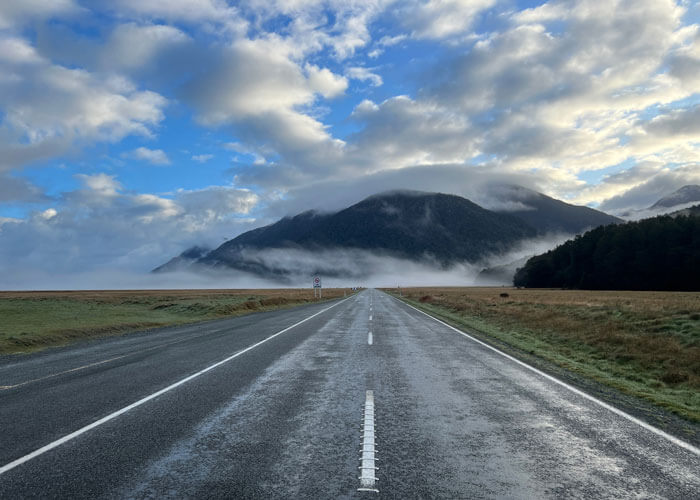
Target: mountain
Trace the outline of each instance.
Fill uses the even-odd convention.
[[[624,224],[598,227],[546,253],[532,258],[515,275],[514,282],[515,286],[621,290],[677,290],[700,291],[700,216],[661,216]]]
[[[177,256],[173,258],[164,264],[154,269],[153,272],[159,273],[164,272],[178,271],[189,266],[209,253],[210,249],[198,246],[194,246],[189,248]]]
[[[412,191],[392,191],[371,196],[354,205],[334,213],[305,212],[247,232],[206,253],[200,249],[191,249],[153,271],[160,272],[189,268],[196,269],[229,268],[276,280],[319,272],[329,276],[362,276],[384,271],[385,257],[418,263],[434,269],[447,269],[457,264],[480,262],[495,255],[505,255],[523,242],[550,232],[575,232],[591,226],[618,221],[618,219],[585,207],[576,207],[528,190],[514,191],[517,196],[516,203],[501,211],[488,210],[464,198],[453,195]]]
[[[323,214],[308,212],[289,218],[285,218],[274,224],[245,233],[225,243],[198,261],[210,265],[223,265],[250,270],[244,254],[251,249],[286,248],[313,251],[324,249],[361,249],[408,260],[431,260],[443,267],[459,262],[473,262],[490,254],[503,252],[522,239],[535,236],[536,231],[512,215],[492,212],[458,196],[431,193],[401,191],[384,193],[370,197],[348,208],[333,214]]]
[[[648,209],[650,210],[669,208],[689,203],[700,202],[700,185],[686,185],[674,192],[661,198]]]
[[[516,185],[501,185],[491,189],[491,196],[508,209],[498,208],[498,204],[492,209],[498,212],[510,214],[522,220],[542,234],[553,233],[579,234],[589,229],[603,225],[623,222],[623,220],[605,213],[588,207],[569,204],[547,196],[541,193]]]

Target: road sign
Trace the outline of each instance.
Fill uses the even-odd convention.
[[[313,287],[316,288],[321,288],[321,279],[319,276],[315,276],[313,279]]]

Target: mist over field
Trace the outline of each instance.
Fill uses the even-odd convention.
[[[409,286],[468,286],[486,284],[478,280],[478,274],[485,268],[504,265],[544,252],[566,241],[571,235],[551,234],[543,237],[525,240],[503,254],[491,255],[477,263],[463,263],[444,268],[428,256],[422,261],[403,259],[380,253],[357,249],[325,250],[315,252],[296,249],[267,249],[245,252],[246,261],[258,263],[278,273],[278,277],[263,277],[230,268],[209,268],[205,266],[195,266],[190,269],[164,273],[153,273],[116,269],[91,270],[83,272],[51,273],[45,270],[21,268],[5,272],[0,276],[0,290],[103,290],[154,289],[260,288],[310,287],[314,274],[323,277],[323,287],[351,287],[355,286],[378,287]],[[498,285],[512,284],[500,281],[487,284]]]

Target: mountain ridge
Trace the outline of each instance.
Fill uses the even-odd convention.
[[[479,262],[491,256],[505,254],[524,241],[539,237],[551,231],[576,233],[603,223],[617,223],[619,219],[586,207],[577,207],[524,188],[517,193],[521,209],[532,220],[538,212],[541,216],[540,223],[531,224],[516,210],[489,210],[465,198],[450,194],[400,190],[387,191],[375,194],[337,212],[325,213],[309,210],[293,216],[287,216],[271,224],[244,233],[195,259],[188,258],[195,253],[186,252],[157,268],[153,272],[164,272],[186,268],[196,269],[229,268],[277,280],[298,271],[294,262],[280,263],[304,252],[316,255],[329,251],[363,251],[377,255],[425,263],[438,269],[446,269],[457,264]],[[323,266],[304,270],[314,273]],[[270,256],[271,251],[278,251],[275,258]]]

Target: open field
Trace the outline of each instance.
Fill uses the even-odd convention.
[[[60,345],[80,339],[116,334],[156,327],[182,324],[298,305],[314,301],[312,289],[267,289],[263,290],[171,290],[99,291],[11,292],[0,292],[0,354],[34,351],[45,347]],[[342,297],[346,291],[342,289],[323,289],[323,299]]]
[[[403,296],[412,304],[437,315],[456,326],[465,327],[483,339],[512,347],[516,350],[554,364],[660,406],[692,421],[700,422],[700,297],[699,293],[590,291],[497,288],[411,288],[403,290]]]

